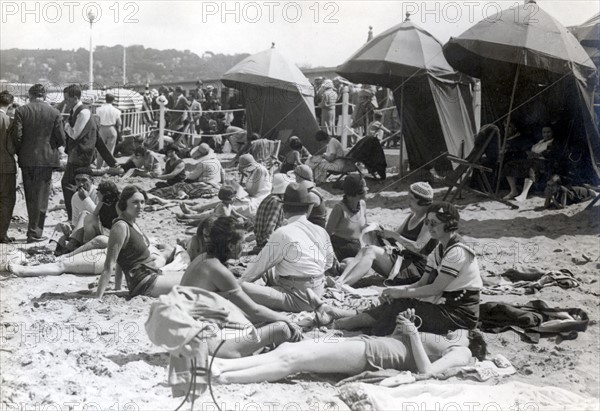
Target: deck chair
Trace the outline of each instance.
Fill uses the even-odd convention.
[[[387,164],[381,143],[377,137],[364,137],[358,141],[346,155],[343,159],[346,163],[342,171],[328,173],[333,174],[340,174],[338,180],[345,175],[357,171],[362,176],[361,170],[357,167],[357,163],[362,163],[372,175],[378,175],[383,181],[386,177],[386,172]]]
[[[260,140],[253,141],[250,150],[250,154],[252,154],[256,161],[264,165],[272,175],[278,171],[281,163],[278,158],[281,145],[281,140],[276,140],[258,139]]]
[[[444,201],[454,202],[460,193],[464,190],[470,191],[491,199],[502,203],[514,209],[519,208],[516,205],[496,195],[487,177],[487,173],[493,173],[493,169],[480,164],[484,154],[489,155],[493,150],[491,145],[496,138],[496,145],[500,137],[500,131],[497,126],[491,124],[483,126],[476,137],[474,147],[467,157],[464,159],[448,154],[447,159],[458,166],[444,179],[444,183],[449,187],[443,198]],[[478,182],[483,191],[472,188],[468,184],[474,170],[479,171],[475,174]]]

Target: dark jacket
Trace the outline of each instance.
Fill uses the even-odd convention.
[[[0,110],[0,174],[15,174],[17,170],[15,161],[16,147],[14,137],[14,135],[9,135],[10,118],[4,112]]]
[[[18,162],[21,167],[59,167],[59,153],[58,148],[64,145],[65,141],[64,131],[62,125],[60,112],[43,101],[34,101],[17,108],[15,112],[14,124],[12,129],[17,146]]]
[[[98,121],[94,114],[91,114],[89,120],[76,140],[67,137],[67,145],[66,150],[68,155],[68,159],[67,163],[75,166],[86,167],[92,163],[97,141],[98,131]],[[89,109],[82,105],[77,108],[68,120],[71,127],[74,127],[78,116],[84,109]]]

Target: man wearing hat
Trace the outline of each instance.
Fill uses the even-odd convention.
[[[312,169],[307,165],[300,165],[295,168],[294,172],[297,183],[303,186],[308,190],[310,199],[313,206],[307,219],[312,223],[321,227],[325,228],[327,219],[327,209],[323,197],[318,191],[314,182]]]
[[[30,243],[43,240],[43,234],[45,219],[51,187],[53,169],[60,166],[58,147],[65,145],[65,137],[62,125],[60,112],[56,109],[45,103],[46,92],[44,87],[40,84],[35,84],[29,90],[30,103],[17,108],[15,112],[13,132],[16,143],[19,165],[22,171],[23,183],[29,222],[27,232],[27,242]]]
[[[296,183],[290,183],[285,190],[283,201],[283,211],[288,223],[274,231],[269,240],[256,259],[247,269],[240,280],[243,289],[254,301],[271,309],[292,312],[299,312],[312,309],[306,290],[310,289],[319,296],[323,295],[325,279],[324,272],[333,266],[334,254],[327,231],[309,222],[306,217],[312,206],[307,188]],[[271,270],[273,269],[274,284],[270,287],[252,283]]]
[[[258,254],[264,247],[267,243],[270,236],[274,231],[283,225],[285,220],[283,211],[282,202],[283,196],[288,185],[293,180],[287,175],[282,173],[278,173],[273,176],[272,189],[271,194],[264,199],[258,207],[254,221],[254,231],[256,239],[256,245],[252,251],[252,254]]]

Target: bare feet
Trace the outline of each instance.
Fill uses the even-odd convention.
[[[515,198],[519,193],[517,192],[512,192],[512,191],[504,197],[502,198],[505,200],[511,200]]]
[[[522,193],[521,195],[514,197],[514,200],[518,202],[522,202],[526,201],[526,195],[525,197]]]
[[[309,303],[313,309],[315,314],[316,327],[327,326],[333,322],[334,318],[331,311],[331,307],[324,304],[322,300],[311,288],[306,290],[307,299]]]

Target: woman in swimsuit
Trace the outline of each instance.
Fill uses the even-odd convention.
[[[419,281],[409,285],[390,287],[383,290],[380,298],[383,304],[361,313],[324,305],[314,293],[308,296],[317,312],[317,318],[321,324],[326,324],[334,318],[333,327],[341,329],[357,329],[370,328],[370,335],[386,336],[393,332],[397,315],[409,308],[414,308],[417,315],[424,320],[421,331],[444,335],[449,331],[460,329],[474,329],[479,319],[480,290],[483,286],[477,258],[474,252],[457,233],[460,216],[453,204],[445,202],[438,202],[431,205],[428,209],[425,222],[432,238],[439,241],[438,247],[428,256],[425,272]]]
[[[233,274],[225,265],[226,261],[230,259],[238,259],[242,251],[242,245],[245,234],[242,226],[232,217],[219,217],[214,223],[210,231],[210,241],[208,245],[208,251],[204,258],[196,258],[188,267],[181,281],[182,286],[198,287],[208,291],[214,292],[229,300],[242,310],[248,319],[255,325],[263,325],[257,329],[261,340],[256,341],[248,339],[227,341],[219,351],[219,356],[227,358],[240,357],[250,355],[260,349],[273,344],[278,345],[287,341],[298,341],[302,336],[302,330],[288,319],[284,313],[280,313],[255,303],[242,289]]]
[[[430,233],[424,223],[427,210],[433,200],[433,190],[427,183],[419,182],[411,185],[408,196],[411,213],[390,240],[398,242],[405,251],[401,251],[390,245],[370,245],[361,249],[354,259],[348,261],[346,267],[337,282],[339,284],[345,284],[352,285],[366,275],[371,268],[384,277],[388,278],[394,267],[398,258],[404,257],[402,263],[399,267],[399,273],[396,277],[395,284],[402,283],[407,284],[417,281],[421,276],[425,267],[426,257],[433,249],[437,245],[437,241],[431,241]]]
[[[450,333],[442,338],[433,334],[419,333],[413,322],[415,318],[414,311],[409,309],[397,316],[395,333],[390,337],[374,337],[362,336],[351,338],[340,338],[334,343],[328,340],[305,340],[298,343],[285,343],[269,353],[238,359],[215,359],[213,373],[220,383],[253,383],[265,381],[275,381],[300,372],[325,373],[337,373],[349,375],[355,375],[365,371],[373,371],[385,369],[405,370],[423,374],[437,374],[450,368],[464,366],[468,364],[472,356],[482,360],[486,353],[486,346],[481,335],[476,332],[469,332],[462,330]]]
[[[179,272],[169,272],[162,274],[159,268],[165,263],[159,264],[155,255],[151,252],[148,238],[143,234],[136,221],[144,207],[147,196],[144,191],[135,186],[128,186],[123,189],[117,205],[122,214],[115,220],[110,232],[106,258],[96,294],[98,298],[102,298],[112,275],[115,271],[115,291],[120,290],[124,273],[131,298],[138,295],[156,296],[170,292],[172,287],[180,283],[183,274]]]

